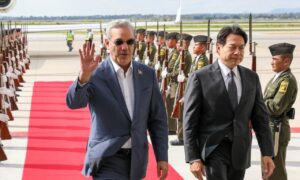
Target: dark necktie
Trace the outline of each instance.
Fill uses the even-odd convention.
[[[237,91],[236,82],[235,84],[234,77],[234,73],[232,70],[229,75],[230,77],[230,79],[228,85],[228,92],[230,100],[234,110],[235,110],[238,104]]]

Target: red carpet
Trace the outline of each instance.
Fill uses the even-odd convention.
[[[69,110],[65,104],[65,94],[71,82],[36,82],[34,85],[31,108],[28,135],[28,143],[23,175],[23,180],[67,180],[88,179],[81,175],[81,170],[83,163],[87,138],[89,133],[89,114],[87,108],[78,110]],[[149,162],[147,174],[147,179],[150,180],[157,179],[156,174],[156,164],[152,148],[150,145]],[[172,180],[183,179],[170,165],[168,179]]]

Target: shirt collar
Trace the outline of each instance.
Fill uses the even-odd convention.
[[[238,71],[237,73],[238,70],[236,65],[233,69],[228,68],[226,65],[224,65],[219,59],[218,62],[220,68],[222,72],[225,76],[225,77],[228,76],[228,75],[231,71],[232,70],[237,77]]]
[[[119,72],[121,70],[123,73],[124,71],[116,62],[112,60],[112,57],[110,57],[110,61],[112,62],[115,72]],[[127,73],[132,71],[133,67],[132,62],[131,60],[130,67],[128,69]]]

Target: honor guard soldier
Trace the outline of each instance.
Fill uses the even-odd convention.
[[[176,47],[176,46],[178,39],[178,34],[177,32],[173,32],[168,34],[167,38],[168,56],[167,62],[168,66],[163,68],[162,75],[161,73],[162,79],[166,78],[168,79],[168,83],[166,97],[166,106],[168,118],[168,122],[169,134],[171,135],[175,135],[176,134],[177,126],[176,120],[172,119],[171,115],[173,108],[174,101],[176,93],[176,87],[177,87],[176,83],[177,79],[175,78],[169,77],[172,72],[174,68],[175,63],[177,60],[179,56],[179,52]]]
[[[208,59],[206,55],[207,47],[207,41],[208,37],[204,35],[198,35],[193,37],[195,45],[194,43],[193,53],[196,55],[192,63],[191,70],[190,68],[190,73],[194,72],[194,71],[198,70],[207,65],[208,65]],[[212,40],[210,37],[210,41]]]
[[[66,37],[67,45],[69,49],[69,52],[71,52],[73,48],[72,43],[73,45],[74,36],[74,32],[73,34],[72,30],[69,30],[67,33]]]
[[[176,91],[176,95],[178,95],[179,91],[178,87],[178,83],[183,83],[185,84],[187,78],[190,71],[191,66],[192,62],[192,57],[189,51],[189,49],[190,43],[193,37],[189,34],[182,34],[182,44],[181,51],[185,51],[182,53],[180,53],[179,57],[178,57],[173,69],[173,71],[170,75],[171,79],[177,79],[176,86],[174,90],[172,91]],[[171,146],[172,145],[183,145],[183,135],[182,126],[183,118],[182,120],[183,110],[183,98],[179,100],[181,108],[180,109],[179,117],[177,120],[177,129],[176,131],[177,135],[177,139],[170,141]],[[178,101],[174,101],[174,102],[173,108],[177,106],[174,104]],[[183,61],[183,69],[185,70],[181,70],[182,63]],[[183,53],[184,57],[182,59],[182,55]],[[178,40],[180,37],[180,33],[179,35]]]
[[[155,56],[157,49],[154,43],[155,35],[156,37],[156,32],[154,31],[147,31],[146,46],[146,50],[147,56],[145,60],[145,64],[148,66],[153,68],[155,61],[154,63]]]
[[[272,175],[268,180],[287,180],[287,174],[285,165],[286,153],[287,148],[290,138],[290,130],[289,119],[294,119],[294,109],[292,107],[296,99],[297,93],[297,82],[294,76],[291,71],[290,66],[293,59],[293,52],[296,46],[288,43],[278,43],[280,44],[275,44],[269,47],[270,51],[272,55],[272,69],[276,74],[269,82],[265,88],[264,97],[264,101],[266,105],[270,115],[270,126],[272,131],[274,142],[274,152],[275,156],[274,161],[276,167]]]
[[[135,60],[141,63],[144,63],[144,55],[146,48],[146,44],[144,38],[145,40],[145,29],[141,28],[136,30],[136,55]]]
[[[155,59],[154,68],[156,72],[157,79],[160,87],[161,84],[161,74],[164,60],[167,59],[167,47],[165,41],[167,34],[167,32],[163,31],[159,31],[157,34],[156,40],[157,50],[157,54]]]
[[[163,61],[165,60],[166,50],[167,49],[166,42],[165,43],[166,39],[168,33],[164,31],[159,31],[157,35],[157,42],[158,56],[156,59],[155,68],[157,71],[157,68],[161,68],[163,65]]]

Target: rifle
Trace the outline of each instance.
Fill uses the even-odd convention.
[[[256,47],[257,43],[255,42],[253,42],[253,46],[252,59],[252,69],[255,73],[256,71]]]
[[[159,43],[159,38],[158,40],[159,35],[158,37],[159,31],[159,22],[157,19],[157,34],[156,38],[157,37],[156,39],[158,48],[157,55],[157,65],[158,63],[160,68],[160,63],[161,59],[160,57],[161,45]],[[156,74],[157,80],[159,83],[161,73],[161,69],[159,68],[156,69]]]
[[[179,82],[177,88],[176,92],[175,101],[173,102],[175,102],[172,113],[171,114],[171,118],[175,119],[179,119],[181,114],[182,103],[179,101],[183,98],[184,94],[185,84],[184,82]],[[180,67],[179,74],[183,73],[184,75],[185,63],[185,50],[183,48],[182,30],[182,20],[180,23],[180,35],[181,37],[180,42],[181,52]]]
[[[249,19],[249,50],[251,56],[252,54],[252,15],[250,12]]]
[[[213,62],[213,42],[211,42],[210,33],[210,19],[208,19],[208,28],[207,32],[208,30],[207,45],[207,50],[209,54],[209,64],[212,64]]]
[[[160,57],[161,46],[159,43],[158,45],[157,60],[157,62],[160,66],[160,60],[161,62]],[[158,82],[160,79],[161,73],[161,69],[159,68],[157,69],[156,70],[156,75]]]
[[[255,73],[256,71],[256,47],[257,43],[255,42],[253,42],[252,37],[252,15],[250,12],[249,19],[249,51],[251,56],[252,54],[252,69]]]
[[[209,64],[212,64],[213,62],[213,47],[214,43],[212,42],[210,43],[209,56]]]
[[[207,50],[210,50],[210,19],[208,19],[208,23],[207,28],[208,28],[207,33],[208,33],[207,38],[208,36],[207,43]]]
[[[0,141],[0,161],[4,161],[7,160],[7,157],[2,147],[3,146]]]
[[[161,89],[162,97],[164,102],[166,103],[166,92],[168,88],[168,77],[164,77],[166,78],[162,78]],[[168,68],[168,61],[169,63],[168,56],[168,49],[166,49],[166,51],[163,63],[163,67],[166,72]]]

